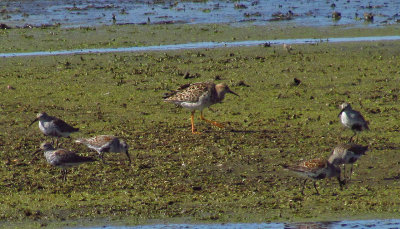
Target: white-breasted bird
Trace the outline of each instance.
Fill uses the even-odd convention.
[[[350,104],[346,103],[344,103],[340,105],[341,110],[339,114],[338,115],[343,126],[352,130],[354,134],[351,137],[349,141],[352,142],[354,136],[356,136],[357,132],[360,132],[364,130],[369,130],[368,124],[366,120],[364,118],[359,111],[353,110]]]
[[[40,112],[42,113],[38,113],[36,118],[31,122],[29,126],[30,126],[37,121],[39,121],[39,128],[44,135],[58,138],[61,137],[69,137],[71,133],[73,133],[79,131],[79,128],[77,128],[73,127],[62,120],[56,117],[50,116],[45,112]]]

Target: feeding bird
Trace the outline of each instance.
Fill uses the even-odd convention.
[[[305,178],[301,192],[304,195],[304,190],[306,183],[308,179],[314,180],[314,188],[319,196],[319,192],[317,188],[316,181],[322,179],[326,178],[337,177],[340,187],[344,186],[344,181],[340,180],[341,169],[335,165],[324,159],[319,158],[315,159],[302,161],[297,164],[288,166],[286,164],[284,167],[289,170],[295,173],[299,176]]]
[[[345,180],[346,178],[346,174],[345,165],[347,164],[351,164],[351,168],[349,178],[350,181],[353,169],[353,164],[363,155],[368,151],[368,146],[364,146],[352,143],[348,143],[350,144],[340,144],[335,147],[330,156],[328,159],[329,163],[331,163],[335,165],[339,165],[343,164],[343,174]]]
[[[104,164],[104,156],[103,154],[107,152],[113,152],[117,153],[121,152],[125,152],[128,158],[129,164],[131,164],[131,160],[128,151],[129,146],[128,145],[124,140],[120,139],[117,137],[110,135],[100,135],[94,137],[77,139],[75,142],[84,144],[89,148],[94,150],[98,152],[100,157]]]

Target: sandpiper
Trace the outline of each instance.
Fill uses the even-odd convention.
[[[341,171],[340,168],[324,159],[318,158],[316,159],[302,161],[296,165],[288,166],[283,166],[287,169],[294,172],[301,177],[305,178],[301,192],[303,195],[307,179],[311,179],[314,180],[314,187],[318,195],[320,195],[316,185],[316,181],[322,179],[326,178],[337,177],[340,187],[344,186],[344,182],[340,178]]]
[[[43,142],[40,147],[40,150],[36,151],[35,153],[36,153],[42,150],[44,151],[44,155],[48,163],[53,166],[60,167],[61,169],[61,173],[63,177],[63,180],[66,180],[67,168],[75,166],[77,166],[82,163],[91,162],[95,161],[95,159],[88,157],[80,156],[74,153],[75,152],[68,151],[64,149],[55,149],[52,144],[47,142]]]
[[[56,117],[50,116],[46,113],[44,112],[40,112],[42,113],[38,113],[36,119],[33,120],[29,126],[31,126],[34,122],[39,121],[39,128],[43,133],[45,136],[60,137],[68,137],[71,133],[79,131],[79,128],[75,128],[66,123],[62,120]]]
[[[195,110],[200,110],[200,119],[218,127],[223,128],[224,126],[217,122],[208,120],[204,118],[203,113],[203,109],[220,102],[224,99],[226,93],[230,93],[239,96],[234,92],[224,83],[219,84],[215,84],[211,82],[198,82],[200,83],[195,83],[183,85],[177,90],[170,93],[164,97],[164,101],[173,103],[179,105],[183,107],[191,110],[191,119],[192,133],[198,133],[194,126],[194,116]]]
[[[339,165],[343,164],[343,173],[345,181],[346,179],[346,174],[345,165],[347,164],[351,164],[351,168],[349,178],[350,181],[353,169],[353,164],[363,155],[368,151],[368,146],[364,146],[352,143],[348,143],[350,144],[340,144],[335,147],[328,160],[330,164],[331,163],[335,165]]]
[[[104,159],[103,154],[107,152],[113,152],[117,153],[121,152],[125,152],[128,158],[129,164],[131,163],[130,154],[129,156],[128,149],[129,147],[125,141],[114,136],[110,135],[101,135],[90,138],[86,138],[77,139],[75,142],[84,144],[91,149],[92,149],[98,152],[104,164]]]
[[[354,136],[356,136],[357,132],[360,132],[364,130],[369,130],[368,124],[363,117],[360,112],[352,109],[351,105],[347,103],[344,103],[340,105],[341,110],[339,114],[338,115],[340,118],[341,123],[347,128],[351,129],[354,133],[351,137],[349,141],[350,142],[352,142]]]

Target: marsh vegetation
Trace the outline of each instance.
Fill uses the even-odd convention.
[[[280,46],[137,53],[120,53],[10,58],[0,60],[0,125],[2,130],[0,134],[0,220],[16,222],[26,221],[46,225],[54,221],[70,223],[77,220],[109,219],[143,223],[150,219],[171,220],[184,218],[191,221],[252,222],[326,220],[398,216],[400,205],[398,197],[400,177],[398,151],[400,142],[398,96],[399,92],[400,42],[368,42],[307,45],[293,45],[290,53]],[[282,165],[304,159],[328,156],[335,145],[348,140],[353,132],[342,128],[338,118],[339,104],[349,102],[356,109],[362,112],[371,130],[360,135],[358,142],[370,146],[370,152],[357,162],[351,182],[341,191],[336,180],[324,180],[318,183],[321,195],[314,195],[313,189],[305,189],[305,196],[300,193],[301,180],[282,169]],[[59,170],[48,166],[42,156],[33,156],[34,152],[46,138],[36,126],[27,127],[40,111],[59,117],[81,130],[69,139],[60,139],[62,147],[86,155],[97,156],[95,152],[73,142],[74,138],[110,134],[124,138],[130,146],[132,164],[128,165],[125,154],[105,154],[108,164],[97,162],[71,170],[67,182],[62,182]],[[197,121],[196,127],[204,134],[192,135],[190,128],[190,112],[162,101],[163,94],[184,84],[203,81],[226,82],[240,97],[227,96],[223,102],[204,111],[207,117],[225,124],[227,128],[222,129]],[[30,34],[32,30],[5,31],[8,35],[22,33]],[[34,46],[45,47],[43,40],[33,40]],[[295,78],[302,83],[294,83]]]

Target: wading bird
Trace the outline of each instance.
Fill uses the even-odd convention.
[[[214,104],[219,103],[224,99],[226,93],[230,93],[239,96],[234,92],[224,83],[219,84],[215,84],[211,82],[202,82],[198,83],[187,84],[182,86],[177,90],[170,93],[164,96],[164,101],[176,104],[185,108],[191,110],[191,119],[192,133],[200,133],[195,130],[194,121],[194,116],[195,110],[200,110],[200,119],[218,127],[223,128],[224,126],[217,122],[208,120],[204,118],[203,113],[203,109],[208,107]]]

